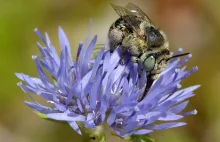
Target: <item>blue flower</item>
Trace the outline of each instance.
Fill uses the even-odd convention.
[[[196,114],[196,110],[188,112],[182,113],[182,110],[187,106],[189,98],[195,95],[192,92],[200,86],[198,85],[182,89],[180,84],[182,80],[197,70],[197,66],[189,71],[185,71],[185,67],[182,67],[192,55],[187,55],[182,61],[178,58],[172,59],[166,68],[154,82],[142,101],[138,101],[142,95],[147,84],[146,73],[138,68],[138,64],[130,63],[128,55],[125,58],[125,65],[120,65],[121,54],[119,46],[112,54],[103,48],[93,60],[91,57],[97,41],[97,35],[89,43],[89,33],[85,43],[80,43],[75,60],[72,59],[70,44],[63,30],[59,28],[58,32],[61,52],[60,57],[52,44],[47,33],[44,38],[36,28],[35,31],[43,42],[45,46],[38,43],[37,44],[41,54],[32,57],[36,65],[39,77],[37,78],[26,75],[22,73],[16,73],[17,77],[22,81],[18,84],[21,88],[32,100],[32,102],[25,101],[26,105],[38,112],[46,115],[47,118],[60,121],[66,121],[77,133],[81,134],[79,123],[84,125],[84,128],[93,129],[106,122],[120,137],[126,137],[132,135],[139,135],[151,133],[155,130],[162,130],[185,125],[187,123],[175,121],[189,115]],[[43,105],[36,101],[36,99],[32,98],[32,93],[45,99],[48,104]],[[177,54],[183,53],[181,48]]]

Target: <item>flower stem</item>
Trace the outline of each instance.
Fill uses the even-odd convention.
[[[135,135],[131,136],[126,138],[126,139],[132,142],[156,142],[156,141],[152,139],[149,135]]]
[[[98,126],[94,129],[88,129],[86,128],[81,124],[79,125],[82,130],[83,130],[82,132],[84,136],[84,141],[86,142],[96,140],[94,141],[101,142],[106,142],[106,138],[104,130],[102,125]]]

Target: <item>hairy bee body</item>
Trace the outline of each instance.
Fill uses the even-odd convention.
[[[108,36],[110,45],[110,51],[114,51],[119,45],[123,53],[129,52],[131,56],[131,61],[135,63],[141,63],[145,67],[145,62],[148,57],[152,56],[155,60],[154,64],[152,68],[144,68],[151,77],[152,79],[156,79],[159,73],[165,68],[167,64],[166,59],[170,58],[169,45],[167,38],[163,31],[155,27],[147,15],[139,8],[133,4],[130,3],[124,7],[119,6],[111,4],[112,6],[119,15],[120,16],[111,26],[109,30]]]
[[[129,25],[123,18],[119,18],[113,23],[109,30],[109,32],[108,36],[110,40],[110,50],[113,51],[119,45],[123,45],[122,48],[126,48],[124,49],[127,50],[132,54],[130,55],[136,55],[138,56],[139,54],[144,52],[144,47],[147,46],[143,44],[145,44],[143,40],[142,42],[141,39],[138,39],[137,35]],[[139,45],[142,44],[144,45]]]
[[[123,54],[129,52],[131,56],[131,61],[134,63],[139,63],[147,73],[147,85],[143,97],[140,99],[141,101],[151,86],[154,80],[158,78],[159,74],[167,65],[170,58],[169,45],[167,38],[164,32],[159,29],[154,25],[150,19],[140,8],[133,4],[129,3],[124,7],[111,4],[114,9],[120,18],[115,21],[111,26],[109,30],[108,36],[110,45],[110,51],[113,52],[119,45]]]

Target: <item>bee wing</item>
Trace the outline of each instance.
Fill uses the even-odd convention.
[[[128,3],[125,7],[126,9],[132,13],[132,15],[135,15],[136,16],[144,19],[151,23],[152,23],[151,19],[137,6],[131,3]]]
[[[135,17],[135,15],[128,9],[124,7],[115,5],[115,4],[110,3],[113,8],[120,17],[125,20],[136,33],[139,33],[136,31],[139,31],[139,26],[140,25],[136,24],[137,22],[134,21]]]

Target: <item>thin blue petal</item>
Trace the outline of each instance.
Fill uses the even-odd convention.
[[[148,134],[153,132],[153,130],[140,129],[142,130],[138,130],[133,133],[136,135],[141,135]]]
[[[158,125],[147,126],[146,128],[154,130],[163,130],[171,128],[178,127],[186,125],[186,123],[184,122],[175,122],[171,123],[166,123]]]
[[[82,134],[77,123],[73,121],[69,122],[68,122],[71,127],[79,134],[82,135]]]
[[[48,116],[47,117],[55,120],[64,121],[85,121],[85,116],[79,115],[72,113],[50,113],[46,115]]]

